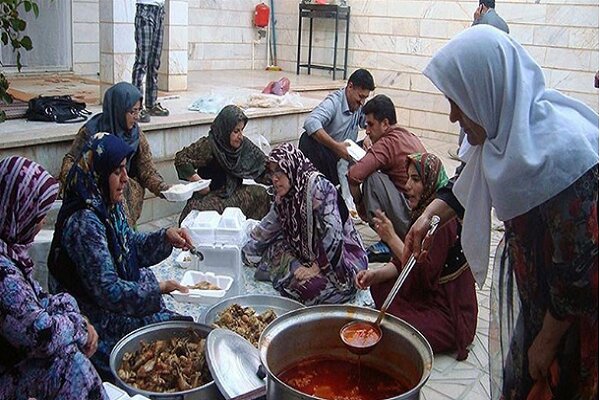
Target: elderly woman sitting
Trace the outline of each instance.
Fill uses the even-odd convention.
[[[340,303],[350,300],[356,290],[353,285],[355,274],[367,267],[368,260],[362,241],[348,215],[348,211],[340,212],[338,194],[332,183],[319,173],[301,151],[290,144],[283,144],[272,151],[267,160],[276,197],[270,211],[252,232],[250,241],[243,249],[243,254],[247,261],[255,264],[257,268],[255,277],[260,280],[270,280],[280,293],[309,305],[324,303]]]
[[[34,265],[27,252],[44,223],[45,218],[58,193],[58,182],[38,164],[21,157],[10,157],[0,162],[0,266],[0,399],[7,399],[109,399],[103,389],[100,378],[88,358],[95,352],[98,337],[94,328],[80,312],[76,301],[70,295],[63,293],[52,296],[44,292],[32,276]]]
[[[129,145],[115,135],[96,136],[70,171],[67,181],[63,205],[59,213],[49,258],[49,269],[59,289],[63,288],[75,296],[82,309],[97,329],[100,337],[98,351],[92,360],[103,376],[110,376],[108,364],[109,355],[116,342],[129,332],[151,323],[183,318],[165,307],[161,295],[175,290],[188,291],[175,281],[158,281],[149,267],[160,262],[169,256],[174,246],[186,248],[191,241],[184,230],[175,228],[164,229],[148,234],[133,231],[127,223],[122,206],[124,189],[128,181],[126,164],[133,151]]]
[[[212,179],[210,187],[197,193],[189,200],[181,214],[180,223],[193,210],[214,210],[222,213],[226,207],[239,207],[248,218],[261,219],[269,211],[270,199],[265,188],[258,185],[242,185],[243,179],[254,179],[260,183],[269,184],[265,171],[266,157],[259,148],[248,139],[243,136],[243,130],[249,120],[240,108],[234,105],[228,105],[221,110],[213,122],[208,137],[201,138],[196,142],[178,152],[175,158],[175,165],[180,179],[195,181],[202,179]]]

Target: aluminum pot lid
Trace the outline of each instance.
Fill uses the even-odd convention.
[[[217,386],[225,398],[229,399],[249,392],[265,385],[265,373],[261,365],[259,351],[248,341],[236,333],[226,329],[216,328],[209,333],[206,344],[206,357],[209,369]]]

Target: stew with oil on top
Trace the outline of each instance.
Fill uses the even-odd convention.
[[[397,396],[410,390],[413,386],[407,379],[399,380],[373,367],[350,360],[320,357],[303,360],[284,370],[278,377],[282,381],[293,388],[306,394],[329,400],[381,400]]]

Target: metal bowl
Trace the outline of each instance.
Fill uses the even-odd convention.
[[[228,307],[234,304],[238,304],[243,307],[251,307],[259,314],[271,309],[276,313],[277,317],[279,317],[293,310],[294,310],[306,307],[299,302],[280,296],[256,294],[254,295],[242,295],[228,298],[216,304],[209,308],[202,319],[206,325],[212,326],[217,319],[219,314]]]
[[[223,399],[214,381],[212,381],[202,386],[184,391],[169,393],[160,393],[150,392],[136,388],[127,384],[119,378],[117,371],[121,364],[123,356],[127,352],[131,353],[139,349],[141,340],[148,342],[175,337],[187,336],[190,329],[199,333],[204,338],[208,337],[208,333],[214,328],[203,324],[195,323],[191,321],[167,321],[146,326],[138,329],[130,333],[121,339],[115,346],[111,353],[109,363],[111,371],[115,378],[117,385],[125,390],[131,396],[139,394],[152,399],[159,399],[204,400]]]

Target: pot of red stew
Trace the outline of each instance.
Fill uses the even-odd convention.
[[[387,314],[381,325],[381,341],[368,353],[360,356],[349,351],[341,339],[339,332],[344,325],[353,320],[372,322],[376,320],[379,311],[356,306],[340,305],[321,305],[295,310],[280,317],[269,325],[262,334],[259,341],[260,359],[267,373],[267,398],[281,400],[327,399],[378,400],[392,399],[397,400],[418,399],[421,388],[429,377],[433,362],[433,353],[427,340],[412,326],[400,319]]]

